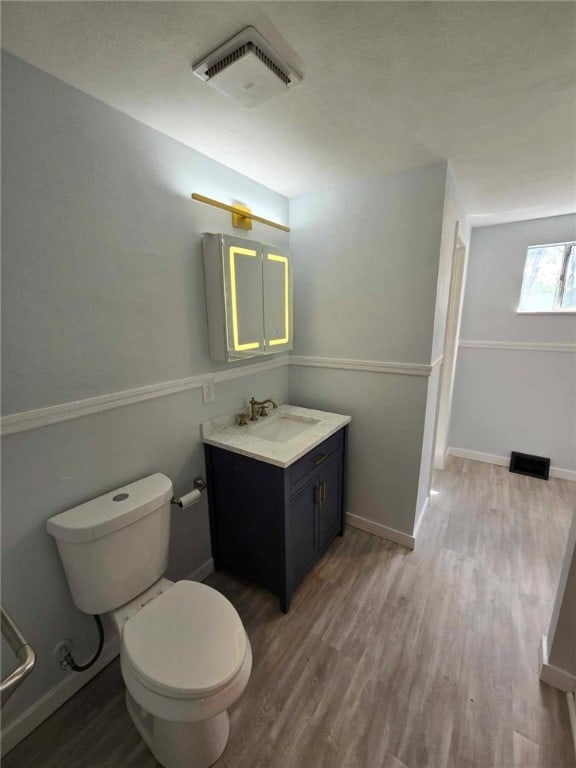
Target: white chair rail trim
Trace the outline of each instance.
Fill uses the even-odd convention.
[[[312,356],[290,355],[290,365],[305,367],[327,368],[344,370],[363,371],[378,373],[382,373],[428,377],[434,368],[442,362],[443,355],[439,357],[430,364],[391,362],[337,358],[329,358]]]
[[[477,349],[488,349],[503,350],[526,351],[555,352],[576,352],[576,344],[571,343],[549,342],[521,342],[507,341],[485,340],[462,340],[458,343],[460,348]]]
[[[159,383],[85,399],[7,415],[0,420],[0,436],[7,436],[114,409],[200,387],[209,382],[217,383],[257,374],[287,365],[306,366],[372,372],[376,373],[421,376],[428,377],[434,368],[442,362],[442,355],[430,364],[372,361],[285,355],[274,359],[216,372],[209,372],[177,380]]]
[[[208,382],[221,382],[260,373],[287,365],[290,358],[283,356],[271,360],[222,371],[210,372],[172,381],[164,382],[81,400],[13,414],[3,417],[1,421],[1,434],[4,436],[45,426],[101,412],[200,387]]]

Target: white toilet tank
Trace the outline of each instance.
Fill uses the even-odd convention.
[[[171,479],[158,473],[104,495],[53,517],[47,521],[47,530],[55,538],[75,605],[81,610],[90,614],[107,613],[134,598],[162,576],[167,568],[170,527],[170,503],[173,492]]]

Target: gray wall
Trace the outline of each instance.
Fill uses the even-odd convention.
[[[446,163],[440,163],[389,176],[366,179],[350,185],[301,196],[290,201],[291,245],[295,266],[295,354],[356,360],[430,364],[431,357],[446,179]],[[414,525],[428,385],[427,378],[385,373],[290,367],[290,390],[293,403],[351,414],[349,512],[412,535]]]
[[[12,57],[3,54],[2,90],[3,220],[3,369],[4,415],[226,368],[209,360],[200,237],[202,231],[231,231],[230,215],[189,200],[194,190],[225,201],[241,200],[263,215],[287,223],[288,200]],[[95,642],[93,621],[73,607],[53,540],[45,532],[46,519],[57,512],[157,470],[172,478],[178,493],[189,490],[193,476],[204,472],[199,423],[213,416],[240,409],[250,395],[287,394],[287,374],[285,368],[216,384],[216,402],[204,407],[198,389],[3,438],[2,529],[2,598],[38,652],[38,666],[3,712],[4,726],[64,678],[50,655],[57,641],[71,637],[80,660],[91,654]],[[206,502],[174,514],[169,576],[189,575],[210,557]],[[287,235],[257,224],[250,236],[285,247]],[[11,667],[11,654],[3,653],[4,672]]]
[[[260,214],[278,221],[287,221],[289,204],[285,198],[7,54],[3,57],[2,131],[5,149],[2,157],[4,278],[3,413],[7,414],[175,379],[227,366],[209,361],[200,238],[201,232],[231,230],[231,215],[189,199],[194,191],[228,202],[243,200]],[[288,234],[257,224],[248,236],[280,246],[288,244]]]
[[[370,360],[423,363],[430,362],[447,163],[438,163],[383,177],[370,178],[345,186],[332,188],[290,200],[291,244],[297,270],[295,281],[295,354]]]
[[[294,404],[347,414],[352,417],[349,433],[348,486],[348,512],[412,535],[415,517],[428,379],[421,377],[291,366],[289,370],[290,382],[290,399]]]
[[[449,444],[453,447],[507,457],[512,449],[551,457],[552,466],[576,471],[576,363],[574,352],[530,351],[460,348],[457,367]],[[576,240],[576,214],[475,229],[472,233],[461,330],[461,340],[554,343],[576,343],[576,315],[535,315],[517,314],[526,250],[529,245]]]

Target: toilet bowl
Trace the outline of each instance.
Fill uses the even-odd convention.
[[[228,709],[242,694],[248,682],[252,663],[250,644],[238,614],[228,600],[210,587],[195,582],[181,581],[164,591],[124,623],[121,638],[121,668],[127,691],[127,708],[139,732],[159,762],[167,768],[207,768],[219,758],[227,743],[229,731]]]
[[[208,768],[220,757],[226,746],[230,730],[228,708],[238,700],[248,683],[252,665],[251,646],[239,615],[226,597],[207,585],[190,581],[172,582],[162,577],[167,564],[170,513],[171,481],[159,473],[56,516],[48,520],[48,531],[55,537],[75,604],[86,613],[108,613],[120,637],[122,674],[126,687],[127,709],[138,731],[160,764],[167,768]]]

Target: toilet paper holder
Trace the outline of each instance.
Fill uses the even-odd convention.
[[[184,496],[180,497],[172,497],[171,503],[183,509],[185,505],[188,506],[187,501],[187,497],[192,495],[192,493],[198,492],[198,501],[200,497],[199,495],[207,486],[206,482],[203,477],[198,477],[193,480],[194,491],[192,491],[188,494],[184,494]]]

